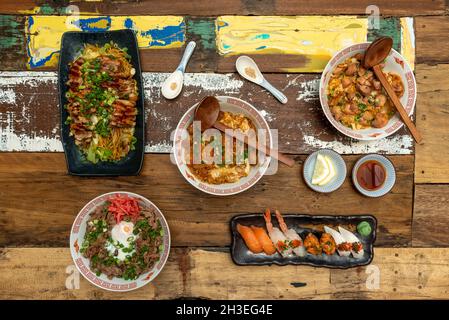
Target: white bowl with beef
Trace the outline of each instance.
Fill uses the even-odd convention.
[[[362,65],[363,56],[370,43],[359,43],[345,48],[336,53],[326,66],[321,76],[319,92],[320,100],[324,113],[331,124],[339,131],[349,137],[360,140],[377,140],[388,136],[394,133],[402,127],[403,123],[393,104],[378,80],[371,70],[364,69]],[[413,114],[417,94],[416,83],[413,71],[403,56],[393,48],[381,67],[388,80],[392,86],[408,114]]]
[[[162,270],[168,258],[170,247],[170,233],[167,222],[159,209],[149,200],[135,193],[121,191],[104,194],[92,200],[81,209],[72,226],[70,237],[70,249],[73,260],[80,273],[90,282],[100,288],[111,291],[123,292],[137,289],[151,282]]]

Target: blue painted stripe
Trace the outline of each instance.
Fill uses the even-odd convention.
[[[174,42],[185,42],[185,22],[183,21],[177,26],[167,26],[160,29],[154,29],[145,31],[141,31],[141,36],[151,36],[151,41],[149,42],[149,46],[165,46],[170,44]]]
[[[259,34],[253,37],[255,38],[252,39],[261,39],[265,40],[270,38],[270,35],[265,33],[263,34]]]

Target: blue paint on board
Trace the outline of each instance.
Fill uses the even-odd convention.
[[[270,35],[265,33],[264,34],[260,34],[256,35],[253,39],[260,39],[265,40],[270,38]]]
[[[124,26],[128,29],[133,29],[134,25],[134,23],[131,18],[127,18],[124,23]]]
[[[149,42],[149,46],[165,46],[169,45],[174,42],[185,42],[185,22],[183,21],[177,26],[168,26],[157,29],[154,29],[145,31],[141,31],[140,35],[144,37],[151,36],[151,41]]]
[[[110,29],[111,25],[111,17],[107,16],[101,16],[103,17],[83,18],[76,20],[74,24],[83,31],[94,32],[100,32],[107,31]],[[105,27],[99,27],[94,24],[96,24],[103,21],[107,22]]]
[[[222,21],[221,21],[218,23],[216,23],[217,29],[218,32],[221,28],[224,28],[230,25],[226,22]],[[220,27],[219,23],[222,24]]]

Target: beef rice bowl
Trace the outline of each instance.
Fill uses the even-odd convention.
[[[153,279],[162,268],[167,258],[170,244],[168,227],[165,220],[157,207],[143,197],[131,193],[119,192],[104,195],[93,200],[80,212],[72,228],[71,242],[73,246],[72,255],[80,271],[91,281],[93,277],[104,280],[112,285],[117,283],[124,284],[132,282],[138,286],[140,282],[148,282]]]

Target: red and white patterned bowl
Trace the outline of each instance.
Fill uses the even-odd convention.
[[[343,49],[336,53],[326,66],[321,76],[319,92],[321,105],[327,118],[334,127],[342,133],[352,138],[365,141],[376,140],[386,137],[394,133],[403,126],[400,116],[396,113],[383,128],[371,128],[358,130],[354,130],[345,126],[335,119],[332,114],[328,105],[328,101],[326,92],[329,80],[332,73],[336,66],[358,53],[364,53],[371,43],[362,43],[352,45]],[[386,60],[384,71],[396,73],[400,76],[405,88],[404,94],[400,100],[409,116],[413,114],[417,93],[415,77],[411,68],[403,56],[399,54],[396,50],[392,49]]]
[[[160,210],[150,201],[142,196],[134,193],[123,191],[117,191],[104,194],[92,200],[81,209],[72,226],[70,237],[70,249],[73,260],[78,270],[89,282],[102,289],[118,292],[124,292],[137,289],[151,282],[160,272],[163,268],[167,260],[169,255],[171,239],[168,224]],[[119,278],[108,279],[106,275],[102,274],[98,276],[93,272],[89,268],[90,263],[89,259],[85,258],[80,252],[80,248],[84,240],[86,225],[91,213],[99,206],[103,205],[110,197],[117,194],[126,195],[139,199],[147,209],[153,209],[156,215],[159,220],[164,231],[163,242],[163,251],[158,262],[154,265],[153,269],[142,275],[135,280],[126,280]]]
[[[186,164],[184,157],[183,142],[185,143],[186,139],[186,131],[192,122],[194,117],[194,111],[198,104],[194,104],[184,115],[178,123],[174,136],[174,146],[173,150],[174,154],[174,159],[181,173],[189,183],[198,189],[209,194],[223,196],[236,194],[244,191],[250,188],[258,182],[266,172],[270,164],[271,158],[266,156],[263,162],[251,167],[249,176],[241,178],[238,182],[232,183],[227,183],[218,185],[205,183],[196,178],[190,171]],[[261,113],[249,103],[235,97],[221,96],[216,97],[219,101],[221,110],[230,112],[243,114],[249,118],[257,129],[264,129],[268,133],[266,136],[267,140],[266,145],[273,149],[273,137],[266,121]]]

